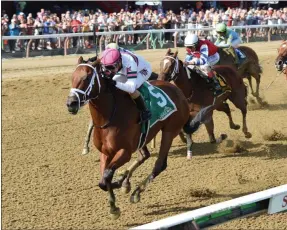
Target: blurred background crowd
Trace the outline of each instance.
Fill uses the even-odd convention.
[[[54,5],[53,10],[42,8],[36,13],[29,12],[29,8],[24,5],[19,5],[16,12],[9,16],[2,7],[1,22],[1,35],[9,36],[30,35],[37,35],[87,32],[147,30],[156,29],[193,28],[213,27],[218,23],[223,22],[230,26],[259,25],[270,25],[277,24],[278,26],[273,29],[272,33],[278,34],[287,32],[287,28],[279,25],[287,23],[287,7],[283,8],[273,9],[271,6],[242,8],[238,7],[204,7],[198,1],[194,7],[179,7],[177,10],[167,9],[146,5],[140,7],[128,8],[130,7],[123,8],[116,12],[105,12],[99,8],[93,9],[70,9],[60,13]],[[30,49],[36,50],[63,48],[65,38],[51,38],[47,39],[35,39]],[[106,36],[107,42],[115,42],[117,39],[120,44],[138,44],[144,41],[145,34],[136,34],[132,35],[122,35]],[[2,50],[9,52],[13,52],[26,49],[28,40],[4,40],[2,43]],[[73,37],[68,47],[75,47],[90,48],[94,46],[94,41],[93,36]],[[268,28],[246,31],[238,30],[242,37],[251,36],[262,37],[266,36]],[[156,34],[158,41],[166,42],[174,40],[173,33],[161,33]],[[184,40],[185,33],[180,33],[178,41],[180,43]],[[198,31],[198,36],[209,36],[203,31]]]

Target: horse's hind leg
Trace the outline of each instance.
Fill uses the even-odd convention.
[[[261,76],[260,74],[256,74],[256,76],[253,75],[253,76],[256,80],[256,88],[255,97],[259,98],[259,88],[260,84]]]
[[[146,160],[150,157],[150,153],[146,146],[145,146],[140,150],[138,152],[138,158],[129,166],[125,172],[121,174],[119,179],[118,182],[119,183],[121,184],[122,190],[125,194],[126,193],[130,192],[131,186],[129,181],[134,171]]]
[[[93,124],[93,120],[91,120],[89,124],[87,135],[86,134],[84,146],[82,153],[83,155],[88,154],[90,150],[89,148],[89,144],[91,137],[92,131],[94,126]]]
[[[163,130],[162,135],[161,144],[158,158],[155,163],[155,165],[151,174],[143,181],[138,185],[132,194],[130,198],[131,203],[136,203],[140,201],[140,195],[146,188],[149,183],[153,181],[153,179],[166,169],[167,165],[167,158],[170,147],[174,138],[174,133],[170,132],[164,132]]]
[[[252,79],[251,75],[249,75],[245,77],[248,79],[248,80],[251,91],[251,93],[254,97],[255,96],[255,92],[254,92],[252,83]]]

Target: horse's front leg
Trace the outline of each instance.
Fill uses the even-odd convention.
[[[116,153],[112,159],[111,159],[103,154],[101,154],[100,161],[101,159],[101,164],[102,180],[101,180],[99,185],[103,190],[108,191],[109,197],[110,210],[110,214],[111,214],[113,219],[117,219],[120,215],[120,210],[116,205],[116,201],[113,189],[118,188],[122,185],[118,183],[112,183],[113,176],[115,172],[115,170],[119,168],[123,165],[130,160],[131,156],[130,152],[124,149],[122,149]]]
[[[185,133],[187,148],[187,159],[190,159],[188,160],[192,159],[192,145],[193,147],[192,135],[187,133]]]
[[[159,154],[154,167],[152,173],[141,182],[136,188],[132,194],[130,198],[131,203],[136,203],[140,201],[140,194],[146,189],[147,185],[153,181],[153,179],[166,169],[167,165],[167,158],[170,147],[174,138],[174,133],[168,132],[162,132],[162,136]],[[178,130],[177,135],[179,132]]]
[[[245,136],[245,138],[249,138],[248,139],[252,137],[252,134],[248,131],[246,119],[247,111],[246,107],[245,109],[241,109],[243,120],[243,128],[242,130]]]
[[[225,102],[217,108],[218,111],[222,111],[227,115],[229,120],[229,124],[230,128],[236,130],[240,129],[240,125],[234,123],[231,113],[230,107],[229,107],[228,103]]]
[[[82,155],[88,154],[90,150],[89,147],[89,143],[90,141],[93,128],[94,127],[93,120],[91,120],[89,124],[88,130],[87,134],[85,138],[84,149],[83,147]]]
[[[131,189],[130,181],[129,181],[134,171],[145,161],[150,157],[150,153],[146,145],[143,148],[138,151],[138,156],[137,160],[135,160],[121,176],[120,180],[124,180],[122,182],[122,191],[125,193],[129,193]]]
[[[179,133],[179,136],[181,140],[183,143],[187,143],[187,141],[185,133],[182,131]]]

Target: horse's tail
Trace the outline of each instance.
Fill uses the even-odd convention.
[[[200,110],[194,118],[194,119],[189,118],[188,122],[184,125],[183,130],[184,132],[188,134],[192,134],[198,130],[201,124],[206,122],[211,116],[214,109],[215,109],[214,105],[210,105]]]

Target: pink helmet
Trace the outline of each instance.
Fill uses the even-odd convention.
[[[121,55],[118,49],[110,48],[112,49],[107,49],[102,53],[101,58],[101,63],[106,66],[108,65],[112,65],[118,62],[121,56]]]

